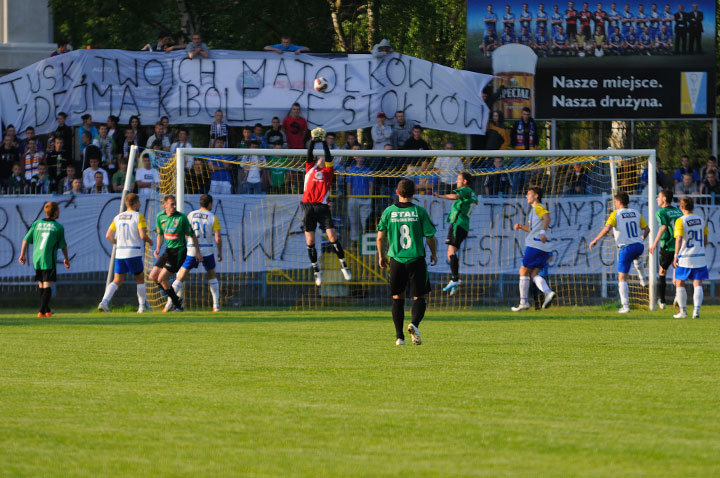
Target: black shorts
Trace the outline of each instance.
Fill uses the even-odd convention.
[[[672,264],[674,259],[674,251],[670,251],[662,249],[660,249],[660,267],[663,269],[668,270]]]
[[[154,266],[165,269],[172,273],[177,273],[184,262],[187,254],[187,249],[183,247],[179,248],[166,249],[164,253],[159,257]]]
[[[468,235],[468,231],[461,227],[457,226],[451,225],[448,231],[448,235],[445,243],[459,249],[462,242],[466,239]]]
[[[318,224],[322,230],[332,229],[335,227],[332,218],[330,208],[327,204],[317,203],[307,203],[301,202],[301,207],[303,211],[303,215],[302,226],[304,231],[309,232],[314,232]]]
[[[39,269],[35,271],[35,280],[39,282],[56,282],[56,278],[57,276],[55,267],[52,269]]]
[[[414,261],[406,263],[399,262],[392,258],[389,260],[390,274],[390,283],[391,295],[399,295],[404,293],[408,287],[410,297],[420,297],[430,292],[431,288],[425,258],[420,258]]]

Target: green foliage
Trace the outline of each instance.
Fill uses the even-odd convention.
[[[468,476],[482,474],[510,476],[644,475],[655,476],[715,476],[720,468],[720,408],[715,406],[720,392],[720,314],[717,306],[704,307],[704,320],[672,320],[672,311],[634,311],[620,319],[614,310],[561,308],[510,316],[510,311],[479,311],[444,314],[430,312],[421,325],[424,345],[396,347],[389,310],[294,312],[280,310],[142,315],[131,313],[91,314],[60,311],[53,319],[36,319],[29,313],[0,315],[2,364],[0,368],[0,461],[7,476],[394,476]]]

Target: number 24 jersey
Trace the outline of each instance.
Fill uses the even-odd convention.
[[[706,267],[707,265],[704,243],[704,239],[709,231],[702,218],[694,214],[683,215],[683,216],[675,221],[674,235],[675,239],[679,237],[683,238],[680,250],[678,253],[678,262],[680,267],[689,268],[699,268]]]

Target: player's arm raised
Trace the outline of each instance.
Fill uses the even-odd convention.
[[[442,199],[456,200],[459,199],[459,195],[454,193],[441,195],[442,194],[434,193],[433,192],[433,196]]]
[[[381,269],[386,268],[388,263],[387,254],[387,232],[381,229],[378,233],[376,241],[376,247],[378,252],[379,260],[379,265]]]

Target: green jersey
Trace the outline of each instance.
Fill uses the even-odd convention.
[[[423,237],[433,237],[437,230],[431,221],[429,215],[425,209],[412,203],[396,203],[385,209],[378,224],[377,231],[387,231],[389,245],[388,256],[403,264],[425,257],[425,248]]]
[[[285,186],[286,176],[289,170],[284,168],[290,167],[290,163],[287,158],[271,157],[268,162],[268,165],[270,173],[270,180],[271,186],[276,187]]]
[[[186,215],[177,211],[170,217],[163,211],[156,215],[156,229],[158,234],[163,236],[166,242],[166,247],[170,249],[186,248],[186,237],[192,236],[194,232]]]
[[[673,235],[675,220],[683,216],[680,209],[676,207],[671,206],[669,207],[661,208],[655,213],[660,226],[666,225],[667,229],[660,238],[660,248],[666,251],[675,251],[675,240]]]
[[[452,223],[454,227],[460,227],[469,232],[469,212],[472,205],[478,203],[477,197],[472,188],[466,186],[455,190],[452,192],[458,195],[458,199],[453,202],[451,210],[446,221]]]
[[[56,268],[57,254],[58,249],[62,249],[67,247],[64,232],[64,227],[59,223],[53,220],[46,219],[42,219],[34,222],[23,239],[28,243],[33,244],[33,267],[37,270],[51,270]]]

